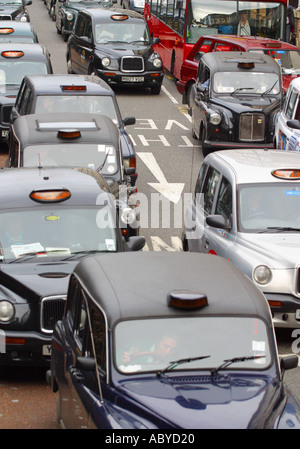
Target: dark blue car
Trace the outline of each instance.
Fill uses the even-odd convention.
[[[81,261],[76,267],[70,279],[66,308],[63,319],[57,322],[53,335],[50,379],[53,391],[58,393],[58,419],[65,428],[147,429],[254,428],[300,428],[300,410],[298,402],[282,381],[282,371],[297,366],[297,355],[283,358],[279,364],[270,311],[264,296],[251,281],[229,262],[223,259],[196,253],[141,252],[137,253],[90,256]]]

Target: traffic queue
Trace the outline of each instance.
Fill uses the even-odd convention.
[[[299,246],[300,216],[297,202],[300,195],[300,160],[298,154],[274,148],[276,121],[283,111],[291,113],[288,101],[295,97],[293,80],[284,97],[280,68],[269,55],[259,55],[248,52],[212,52],[202,57],[197,68],[197,79],[189,96],[192,119],[191,134],[201,142],[204,158],[196,183],[193,200],[185,213],[191,226],[182,230],[182,252],[144,252],[145,238],[139,235],[139,209],[134,195],[138,178],[135,148],[125,128],[135,123],[135,117],[122,118],[113,86],[139,86],[159,95],[164,77],[163,64],[143,16],[138,13],[105,5],[96,8],[78,9],[66,51],[68,74],[54,75],[47,50],[35,42],[13,44],[0,41],[0,76],[4,77],[0,108],[6,108],[0,137],[8,144],[8,159],[0,174],[0,242],[0,329],[5,335],[5,353],[0,355],[0,366],[47,366],[47,380],[57,397],[57,419],[62,428],[137,429],[260,428],[300,428],[300,403],[284,381],[284,371],[298,367],[298,355],[285,356],[279,359],[274,327],[297,327],[300,320],[300,272],[295,251]],[[20,67],[11,94],[10,82],[12,58]],[[291,248],[284,261],[279,255],[283,248]],[[295,116],[286,123],[297,128]],[[68,30],[60,28],[64,38]]]

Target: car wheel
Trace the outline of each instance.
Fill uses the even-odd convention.
[[[203,127],[201,135],[201,139],[202,153],[204,157],[208,155],[210,153],[210,149],[205,146],[206,134],[206,132],[204,128]]]
[[[56,26],[57,34],[61,34],[61,30],[57,27]]]
[[[182,238],[182,247],[183,251],[188,252],[189,250],[188,242],[185,235],[183,235]]]
[[[88,75],[96,75],[94,68],[91,64],[88,69]]]
[[[193,87],[194,83],[192,83],[188,86],[187,93],[187,103],[189,108],[191,108],[193,103]]]
[[[63,24],[61,31],[62,36],[65,43],[67,41],[69,36],[67,36],[69,35],[65,33],[65,28]]]
[[[160,94],[161,88],[161,86],[154,86],[156,87],[151,87],[151,93],[155,95],[156,95]]]
[[[72,69],[72,66],[71,61],[69,58],[67,61],[67,72],[68,74],[72,74],[74,73]]]

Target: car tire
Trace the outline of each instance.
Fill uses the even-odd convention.
[[[155,95],[159,95],[161,90],[161,86],[154,86],[156,87],[151,87],[151,93]]]
[[[61,32],[64,42],[67,42],[69,35],[65,33],[65,29],[64,25],[62,25]]]
[[[61,34],[61,30],[56,26],[57,34]]]
[[[183,235],[182,238],[182,248],[184,252],[188,252],[189,250],[188,242],[185,235]]]
[[[193,98],[192,95],[192,91],[194,84],[195,83],[191,83],[188,87],[187,92],[187,96],[186,94],[188,108],[191,108],[192,106],[192,102]]]
[[[96,75],[94,68],[91,64],[88,69],[88,75]]]
[[[72,69],[72,66],[71,61],[69,58],[67,61],[67,72],[68,74],[72,74],[74,73]]]
[[[204,157],[208,155],[210,153],[210,149],[205,146],[206,134],[206,132],[204,128],[203,127],[201,134],[201,141],[202,153]]]

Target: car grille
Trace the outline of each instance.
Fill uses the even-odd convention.
[[[41,328],[42,332],[48,333],[52,333],[56,322],[63,317],[64,309],[65,307],[66,297],[56,296],[51,297],[46,297],[42,299],[41,304]]]
[[[126,72],[143,72],[144,70],[144,61],[142,57],[128,56],[124,56],[121,60],[121,71]]]
[[[239,139],[245,141],[263,141],[265,133],[265,118],[263,114],[243,113],[240,117],[240,123],[239,132],[240,134]]]
[[[12,17],[9,15],[0,15],[0,20],[12,20]]]
[[[1,108],[1,123],[4,123],[8,125],[10,121],[10,117],[11,111],[13,106],[11,105],[3,105]]]

